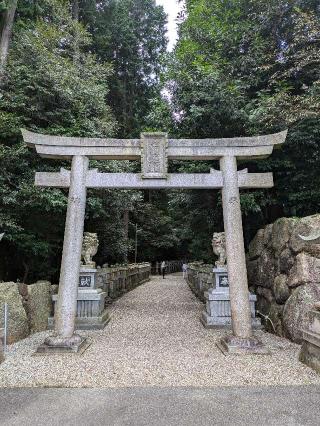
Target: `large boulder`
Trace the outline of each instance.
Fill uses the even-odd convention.
[[[58,284],[52,284],[51,287],[51,295],[53,295],[58,294],[59,286]]]
[[[283,325],[286,336],[297,343],[302,343],[302,329],[308,329],[309,323],[308,312],[311,310],[315,303],[320,301],[320,283],[309,283],[293,290],[291,295],[284,306],[283,317]]]
[[[47,329],[48,318],[51,314],[52,310],[51,289],[51,285],[49,281],[39,281],[33,284],[28,285],[28,297],[27,301],[26,306],[30,327],[30,332],[33,333],[43,331]]]
[[[270,289],[262,287],[257,287],[256,290],[256,294],[263,297],[269,302],[271,303],[274,299],[274,297],[272,291]]]
[[[273,228],[273,224],[268,224],[264,229],[264,236],[265,244],[267,247],[271,247],[272,238]]]
[[[251,287],[255,287],[260,284],[259,283],[258,281],[259,275],[259,259],[255,259],[257,260],[247,260],[247,271],[249,286]]]
[[[302,218],[282,218],[260,230],[250,244],[247,259],[248,279],[251,291],[257,294],[257,307],[264,315],[268,315],[274,325],[267,324],[267,329],[280,335],[284,335],[297,342],[301,341],[301,328],[307,327],[307,313],[320,295],[319,289],[320,284],[320,214]],[[300,236],[319,236],[315,241],[304,241]]]
[[[291,232],[293,225],[292,219],[285,218],[281,218],[276,221],[273,225],[271,239],[271,246],[272,250],[275,254],[277,256],[285,249],[288,242],[290,238]]]
[[[283,274],[280,274],[275,278],[273,288],[273,292],[275,299],[278,304],[284,304],[289,297],[290,295],[290,290],[287,284],[287,276]]]
[[[279,271],[284,274],[288,274],[290,270],[294,264],[294,255],[288,247],[281,252],[279,259]]]
[[[277,274],[277,266],[276,261],[272,254],[269,250],[264,250],[261,255],[259,259],[257,274],[256,279],[256,285],[263,287],[270,288],[274,287],[273,286],[274,279]]]
[[[320,231],[320,214],[310,216],[300,219],[294,219],[294,226],[289,242],[289,246],[292,251],[296,253],[304,252],[316,257],[320,258],[320,239],[316,240],[312,242],[305,241],[300,238],[300,235],[305,236],[318,235]]]
[[[264,229],[260,229],[257,233],[253,240],[251,242],[249,246],[249,251],[248,256],[250,260],[254,260],[258,258],[261,254],[263,250],[265,247],[265,235]]]
[[[9,318],[8,321],[8,343],[13,343],[24,338],[28,336],[29,332],[29,328],[27,315],[22,302],[22,298],[19,292],[19,288],[17,283],[11,282],[5,283],[0,283],[0,314],[1,322],[4,315],[4,304],[8,303]]]
[[[294,265],[291,269],[288,278],[287,285],[290,287],[295,287],[306,284],[311,282],[316,283],[320,283],[320,259],[313,257],[308,254],[304,253],[299,253],[296,257]]]

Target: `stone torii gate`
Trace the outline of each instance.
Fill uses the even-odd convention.
[[[22,129],[23,139],[29,147],[34,148],[41,157],[56,159],[71,160],[71,171],[61,169],[59,173],[36,173],[35,185],[41,187],[69,188],[69,193],[62,258],[58,299],[55,314],[55,333],[44,341],[48,352],[70,351],[77,352],[85,345],[85,339],[74,333],[78,285],[84,222],[87,188],[164,189],[176,188],[191,189],[222,189],[224,227],[226,238],[227,264],[229,281],[232,324],[232,334],[224,336],[220,342],[220,347],[227,353],[258,353],[264,350],[261,343],[253,336],[252,328],[240,202],[239,189],[256,188],[269,188],[273,186],[273,173],[248,173],[248,170],[237,171],[237,160],[259,159],[270,155],[275,145],[282,144],[286,138],[287,131],[267,136],[243,137],[220,139],[168,139],[166,133],[143,133],[140,139],[107,139],[53,136],[38,134]],[[211,169],[209,174],[168,174],[168,160],[220,160],[220,170]],[[95,169],[89,169],[89,159],[112,160],[134,160],[141,159],[142,169],[141,173],[100,173]]]

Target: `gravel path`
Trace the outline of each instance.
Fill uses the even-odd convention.
[[[151,281],[126,294],[110,308],[112,319],[104,330],[99,331],[81,332],[91,339],[92,343],[82,356],[76,355],[32,356],[36,348],[48,333],[38,333],[9,347],[5,362],[0,367],[0,387],[46,386],[63,387],[78,387],[181,386],[198,386],[203,387],[241,385],[275,385],[320,384],[320,376],[298,361],[299,346],[279,337],[260,331],[256,333],[271,350],[271,355],[230,356],[226,357],[215,346],[216,340],[222,335],[222,331],[205,330],[199,320],[203,306],[194,296],[180,275],[170,275],[164,280],[159,277],[153,277]]]

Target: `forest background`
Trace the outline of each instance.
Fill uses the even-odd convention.
[[[319,0],[186,0],[177,19],[179,38],[173,52],[167,52],[166,17],[162,7],[151,0],[1,0],[0,4],[1,20],[0,35],[0,232],[6,232],[0,246],[0,279],[29,282],[39,279],[58,281],[68,192],[63,190],[34,188],[34,171],[55,171],[69,164],[42,160],[22,143],[20,128],[55,135],[132,138],[144,131],[166,131],[173,137],[193,138],[246,136],[271,133],[289,128],[287,143],[269,159],[240,166],[251,171],[274,171],[275,187],[267,191],[243,191],[241,195],[245,240],[247,245],[258,229],[282,216],[302,216],[320,212],[320,6]],[[153,261],[165,259],[212,260],[211,238],[213,231],[223,231],[220,191],[191,190],[151,191],[89,190],[88,195],[85,230],[98,233],[100,244],[97,263],[120,263],[134,260],[135,225],[138,225],[138,261]],[[170,162],[170,170],[178,172],[208,172],[215,162],[177,162]],[[91,166],[103,171],[140,171],[138,162],[92,162]]]

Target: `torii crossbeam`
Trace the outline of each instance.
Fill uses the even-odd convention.
[[[66,159],[72,161],[71,171],[61,169],[60,173],[36,173],[35,184],[42,187],[69,188],[69,194],[60,277],[58,301],[55,313],[55,333],[44,341],[49,351],[66,350],[77,352],[83,343],[83,339],[74,333],[79,273],[87,188],[166,189],[178,188],[189,189],[222,189],[223,213],[226,244],[232,324],[232,334],[221,339],[220,346],[228,353],[260,353],[264,351],[261,343],[252,335],[251,317],[239,192],[240,188],[269,188],[273,186],[272,173],[250,173],[246,170],[237,171],[237,160],[259,159],[269,156],[275,146],[284,143],[288,131],[264,136],[231,138],[223,139],[168,139],[166,133],[143,133],[140,139],[112,139],[84,138],[41,135],[22,129],[24,141],[42,157],[57,159]],[[220,162],[220,170],[212,170],[206,174],[168,174],[168,160],[211,160],[217,158]],[[130,173],[100,173],[95,169],[89,170],[89,159],[112,160],[134,160],[141,159],[142,172],[138,174]]]

